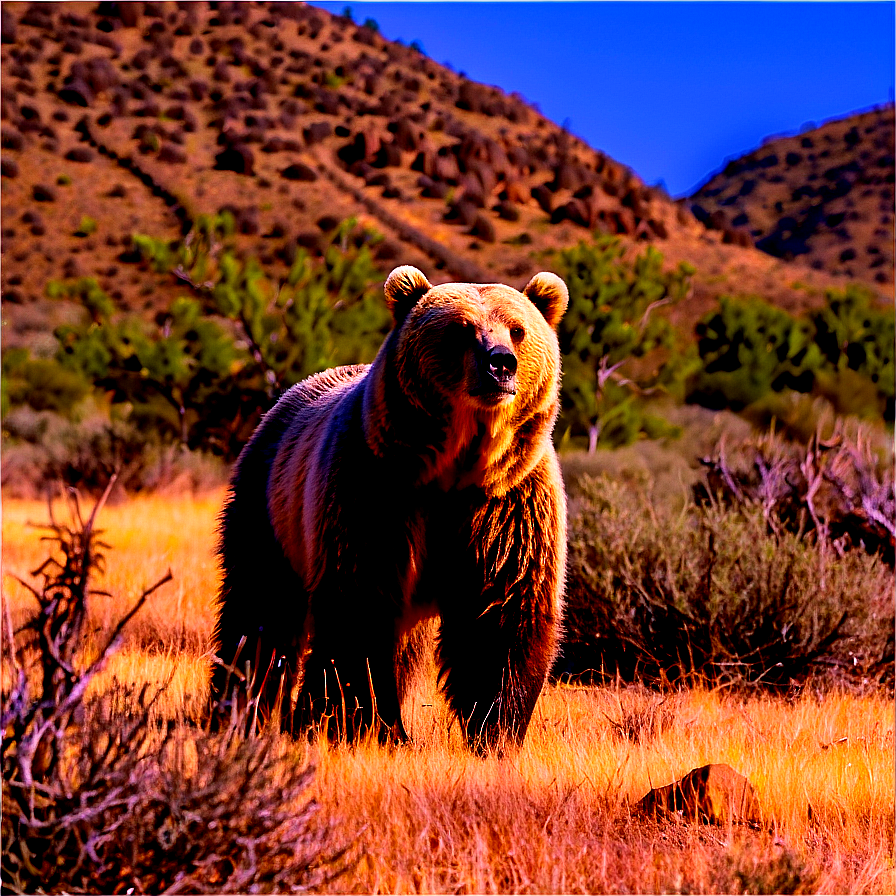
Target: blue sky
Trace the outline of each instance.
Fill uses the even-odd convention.
[[[801,128],[894,99],[896,5],[892,2],[354,2],[313,3],[338,15],[348,4],[357,23],[375,18],[385,38],[420,42],[426,54],[475,80],[520,93],[550,118],[631,168],[650,185],[662,180],[674,197],[688,193],[731,158],[757,147],[766,136],[798,132]]]

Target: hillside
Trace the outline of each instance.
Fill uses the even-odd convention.
[[[723,292],[757,292],[786,308],[816,303],[827,286],[848,282],[845,276],[783,262],[756,250],[736,227],[706,228],[682,205],[544,118],[521,98],[468,80],[409,47],[386,41],[370,28],[301,4],[105,3],[2,4],[2,273],[4,346],[50,347],[52,327],[75,312],[65,301],[45,296],[49,280],[92,275],[123,307],[153,313],[176,295],[178,283],[132,263],[131,236],[136,232],[174,240],[188,231],[197,214],[231,210],[243,245],[271,269],[286,269],[299,245],[318,250],[335,222],[352,214],[384,234],[376,258],[385,272],[397,263],[416,263],[435,281],[500,280],[519,286],[548,263],[549,252],[587,238],[594,230],[617,234],[631,247],[654,242],[670,264],[687,259],[698,269],[693,297],[678,313],[693,322]]]
[[[692,196],[691,210],[709,226],[737,228],[748,233],[760,250],[783,259],[797,258],[815,268],[842,274],[892,290],[894,277],[894,124],[893,104],[837,120],[797,135],[768,140],[758,149],[727,164]]]

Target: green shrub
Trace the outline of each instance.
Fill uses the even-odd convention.
[[[217,216],[200,216],[186,240],[174,246],[143,236],[134,236],[134,247],[155,270],[168,270],[192,288],[205,314],[220,314],[236,322],[249,346],[252,359],[270,387],[280,391],[314,373],[335,365],[371,362],[392,322],[379,291],[385,275],[374,264],[371,248],[383,239],[379,234],[359,227],[354,219],[347,219],[335,228],[321,258],[315,258],[300,247],[284,282],[268,276],[254,257],[241,257],[232,245],[233,219],[228,213]]]
[[[89,216],[85,215],[82,217],[78,227],[74,235],[80,237],[86,237],[92,235],[97,229],[97,224],[96,220]]]
[[[776,408],[776,395],[790,391],[821,396],[830,401],[839,413],[881,417],[892,421],[896,372],[894,365],[894,344],[896,337],[893,308],[875,307],[872,294],[853,285],[842,292],[831,290],[827,295],[825,308],[811,315],[794,316],[756,297],[720,297],[718,310],[706,315],[696,326],[697,346],[702,366],[689,380],[688,399],[715,408],[728,408],[740,411],[757,404],[756,414]]]
[[[639,491],[605,478],[584,477],[572,493],[570,506],[566,638],[555,673],[649,681],[668,684],[692,682],[752,684],[777,687],[803,681],[824,666],[877,679],[892,673],[894,572],[878,559],[856,550],[841,556],[788,531],[770,532],[761,507],[692,506],[677,514],[661,514]]]
[[[696,328],[698,350],[704,366],[695,376],[691,390],[691,398],[712,407],[740,410],[773,391],[792,390],[808,393],[814,385],[816,372],[824,359],[814,341],[813,328],[808,321],[795,319],[785,311],[769,304],[757,297],[724,297],[719,298],[719,310],[700,321]]]
[[[24,348],[6,350],[2,357],[2,418],[6,418],[13,407],[27,405],[37,410],[51,410],[70,416],[76,413],[76,408],[89,392],[91,387],[90,380],[80,372],[68,369],[54,359],[32,358],[29,351]]]
[[[97,323],[103,322],[111,316],[114,310],[114,302],[102,289],[94,278],[84,277],[73,280],[65,281],[52,280],[47,284],[46,291],[48,298],[56,300],[67,300],[76,302],[85,308],[89,312],[92,322]]]
[[[874,306],[872,294],[858,286],[850,285],[843,291],[831,290],[827,292],[825,308],[812,317],[816,332],[815,339],[828,365],[846,384],[843,394],[834,393],[837,403],[849,409],[851,403],[861,411],[865,409],[873,392],[877,402],[877,411],[883,413],[886,419],[893,420],[893,404],[896,387],[896,367],[894,363],[894,352],[896,345],[896,317],[892,306],[885,309]],[[868,396],[856,398],[857,386],[864,379]],[[827,382],[824,389],[831,390],[837,387]]]
[[[107,409],[110,425],[119,420],[141,433],[146,442],[173,443],[234,458],[278,393],[313,373],[336,365],[371,362],[392,322],[379,291],[383,276],[374,264],[371,250],[382,237],[347,220],[335,228],[320,259],[300,248],[283,282],[270,277],[252,256],[241,256],[233,245],[235,226],[232,214],[199,217],[187,238],[173,243],[135,234],[132,244],[137,257],[157,271],[167,271],[193,295],[176,299],[153,323],[119,310],[93,278],[48,283],[49,298],[77,302],[87,311],[83,323],[60,326],[56,331],[59,348],[54,359],[32,359],[20,351],[4,353],[3,414],[20,405],[72,414],[73,408],[91,392]]]
[[[197,300],[182,298],[175,300],[167,313],[152,326],[134,315],[105,313],[88,324],[60,326],[55,333],[59,342],[58,365],[93,384],[94,389],[106,396],[116,415],[130,418],[148,434],[164,439],[175,439],[185,446],[231,451],[235,421],[239,421],[248,401],[258,402],[264,393],[260,383],[255,390],[239,376],[250,359],[221,321],[204,316]],[[247,434],[241,428],[237,436],[242,439]]]
[[[688,293],[693,269],[684,263],[671,271],[664,271],[662,255],[650,247],[630,263],[624,262],[622,245],[617,238],[599,237],[593,244],[583,243],[557,254],[553,268],[567,282],[571,302],[558,330],[563,361],[562,408],[557,436],[566,443],[585,435],[590,448],[628,444],[640,436],[669,435],[673,430],[647,411],[646,398],[657,393],[683,397],[685,380],[695,362],[695,355],[687,350],[674,327],[656,311],[662,305],[678,303]]]

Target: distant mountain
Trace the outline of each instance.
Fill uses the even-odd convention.
[[[766,140],[760,148],[729,163],[691,196],[691,209],[699,219],[710,226],[735,228],[750,235],[759,249],[781,259],[798,259],[814,267],[892,288],[894,279],[894,167],[894,106],[890,105],[830,122],[799,135]]]
[[[789,308],[817,300],[826,287],[846,279],[773,259],[751,247],[751,237],[733,223],[706,229],[684,205],[642,182],[631,170],[551,123],[520,97],[468,80],[410,47],[385,40],[372,28],[299,3],[2,3],[2,271],[4,344],[50,345],[52,327],[74,312],[66,303],[46,296],[47,281],[91,275],[124,307],[155,313],[183,289],[171,278],[127,262],[133,232],[174,240],[186,232],[198,213],[233,212],[243,247],[273,269],[286,268],[299,245],[317,251],[333,223],[354,214],[385,235],[376,255],[384,272],[401,263],[417,264],[436,282],[452,279],[508,282],[519,286],[547,264],[550,252],[588,238],[594,230],[616,234],[632,249],[654,242],[671,264],[688,259],[698,268],[693,299],[681,313],[691,321],[721,292],[756,292]],[[892,247],[874,243],[887,256],[892,288]]]

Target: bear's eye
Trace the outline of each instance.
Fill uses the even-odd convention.
[[[510,334],[511,338],[514,342],[518,342],[522,341],[525,336],[525,331],[521,326],[515,326],[510,329]]]
[[[470,322],[466,321],[453,321],[445,328],[444,335],[446,340],[456,343],[467,341],[472,333],[474,328]]]

